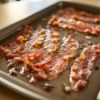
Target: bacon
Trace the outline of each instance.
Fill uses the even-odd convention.
[[[23,64],[27,67],[28,62],[27,64],[28,61],[29,63],[30,58],[32,62],[35,58],[38,58],[39,54],[36,50],[41,47],[44,41],[45,37],[45,33],[44,29],[43,29],[36,31],[36,34],[32,34],[31,38],[26,42],[25,43],[23,46],[22,52],[23,51],[21,54],[15,54],[17,55],[13,54],[14,55],[16,55],[12,57],[12,61],[10,58],[10,61],[8,63],[8,67],[9,67],[20,62],[25,63]],[[36,47],[34,47],[34,44],[38,46]],[[16,60],[16,57],[20,59],[18,60]]]
[[[34,63],[38,62],[41,63],[46,62],[51,59],[51,58],[57,49],[59,42],[59,33],[56,32],[52,30],[53,31],[46,30],[48,31],[46,31],[42,29],[43,30],[39,30],[39,32],[38,32],[31,37],[30,40],[28,40],[25,44],[23,48],[23,54],[17,57],[17,56],[13,58],[13,59],[9,61],[8,66],[11,66],[15,64],[15,63],[22,62],[24,65],[26,71],[28,69],[26,68],[30,68],[32,67]],[[18,60],[15,59],[18,58]]]
[[[45,63],[50,60],[52,56],[53,56],[57,49],[59,44],[59,38],[60,40],[59,35],[59,33],[55,32],[57,31],[51,30],[46,30],[46,35],[47,35],[43,45],[43,46],[44,47],[39,50],[41,53],[42,54],[38,61],[40,63]]]
[[[28,40],[25,44],[23,48],[23,52],[26,53],[32,53],[41,47],[43,43],[46,36],[45,31],[44,29],[40,29],[35,32],[33,34],[30,39],[31,40]]]
[[[39,63],[35,65],[35,68],[37,68],[37,72],[36,77],[38,77],[40,79],[52,79],[57,77],[62,71],[66,69],[70,60],[72,60],[72,59],[76,54],[78,47],[78,42],[75,40],[70,36],[65,40],[64,41],[64,42],[61,46],[58,52],[59,52],[58,54],[53,57],[52,58],[49,62],[45,63],[43,63],[39,64]]]
[[[83,22],[96,23],[100,23],[100,14],[94,14],[83,11],[78,10],[72,7],[69,7],[58,11],[57,14],[60,16],[64,16],[66,18],[72,18],[78,20],[85,21]]]
[[[17,36],[17,37],[14,42],[11,42],[7,44],[2,47],[1,47],[3,52],[4,52],[7,59],[8,60],[9,60],[8,64],[7,65],[8,67],[13,66],[13,65],[18,63],[20,62],[24,62],[24,58],[26,57],[30,57],[32,60],[32,57],[36,57],[37,52],[34,52],[38,49],[37,48],[41,47],[44,41],[45,37],[45,33],[44,29],[39,29],[41,30],[37,30],[36,33],[37,34],[32,34],[32,37],[31,34],[30,35],[31,37],[32,38],[27,39],[23,44],[21,41],[21,44],[19,40],[20,40],[19,36]],[[18,35],[20,35],[24,34],[23,35],[26,39],[26,36],[24,35],[29,34],[28,32],[30,31],[30,29],[28,30],[28,25],[25,29],[24,27],[23,33],[20,32],[20,34],[18,32]],[[38,46],[36,47],[34,47],[34,44]],[[19,58],[19,60],[16,60],[16,58]],[[22,36],[21,37],[22,39]]]
[[[10,42],[3,45],[1,45],[0,50],[5,56],[7,60],[8,65],[7,63],[7,67],[9,67],[21,61],[21,59],[20,55],[21,57],[22,52],[23,51],[21,51],[26,41],[30,38],[32,30],[32,29],[29,25],[25,24],[22,29],[19,30],[15,38],[10,41]],[[18,58],[20,58],[19,60],[15,60]]]
[[[66,19],[62,17],[52,16],[53,17],[49,20],[48,24],[52,25],[53,26],[57,26],[64,29],[71,29],[77,31],[91,34],[96,35],[100,35],[100,25],[97,25],[86,23],[82,21],[78,21],[74,19]]]
[[[34,69],[32,70],[36,70],[36,68],[34,68],[34,63],[35,65],[35,66],[39,64],[48,62],[52,57],[56,51],[58,47],[59,43],[59,33],[55,32],[57,31],[51,30],[46,30],[46,37],[43,44],[43,47],[35,51],[40,55],[38,57],[34,57],[32,61],[28,56],[28,61],[29,63],[27,65],[28,67]],[[34,59],[37,58],[36,60]],[[31,62],[31,66],[30,64]]]
[[[32,32],[32,28],[30,26],[26,25],[25,24],[21,30],[19,30],[19,32],[17,34],[16,38],[15,38],[8,43],[5,44],[0,47],[0,48],[4,53],[6,55],[7,59],[9,58],[13,58],[14,56],[15,54],[15,56],[19,53],[22,48],[24,44],[25,43],[19,43],[18,39],[17,41],[18,37],[23,36],[23,38],[28,39],[29,39],[29,38],[31,34],[30,33]],[[16,53],[17,53],[17,54],[16,55]]]
[[[71,86],[73,90],[77,90],[82,89],[87,86],[90,75],[91,76],[92,72],[91,68],[92,69],[97,58],[100,57],[100,44],[96,44],[98,45],[94,45],[86,47],[80,55],[75,61],[71,68],[71,71],[69,79]]]

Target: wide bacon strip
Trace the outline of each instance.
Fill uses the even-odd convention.
[[[49,61],[49,59],[50,61],[52,57],[55,53],[58,47],[59,43],[59,33],[55,32],[57,31],[51,30],[47,30],[45,31],[46,35],[42,48],[36,50],[37,56],[38,56],[36,60],[35,59],[34,57],[32,58],[31,54],[29,55],[27,59],[28,59],[26,63],[26,61],[24,62],[25,64],[24,63],[25,67],[29,68],[33,68],[34,69],[35,72],[36,69],[32,67],[34,67],[34,64],[37,63],[45,63]],[[26,60],[25,56],[24,57]]]
[[[20,62],[24,63],[25,67],[26,66],[26,62],[27,64],[29,58],[33,59],[31,58],[37,58],[39,56],[38,52],[36,52],[37,49],[41,47],[44,41],[46,34],[45,36],[45,32],[44,29],[39,29],[39,30],[32,34],[31,38],[23,44],[24,43],[20,43],[18,46],[17,44],[17,47],[19,47],[20,44],[21,44],[22,44],[23,48],[22,46],[21,50],[19,50],[19,51],[15,53],[15,52],[12,51],[16,50],[11,48],[14,46],[9,43],[11,46],[7,46],[7,50],[8,48],[14,53],[10,53],[10,55],[15,55],[12,57],[13,56],[8,57],[8,55],[9,53],[6,54],[6,56],[8,60],[8,62],[7,67],[11,67],[11,66],[16,64]],[[19,40],[20,37],[20,35],[17,39],[18,43],[20,39]]]
[[[69,8],[62,9],[57,12],[58,15],[63,16],[66,18],[72,18],[78,20],[85,21],[83,22],[96,23],[100,23],[100,14],[94,14],[83,11],[78,10],[72,7],[67,7]]]
[[[69,62],[76,54],[78,47],[78,42],[75,40],[70,36],[68,38],[64,40],[64,43],[63,43],[58,51],[58,54],[53,57],[49,62],[46,63],[42,62],[44,63],[39,63],[35,64],[35,66],[33,66],[33,73],[34,71],[34,67],[37,69],[37,72],[35,76],[39,78],[40,79],[52,79],[57,77],[61,72],[67,68]]]
[[[40,29],[34,32],[30,39],[31,40],[28,40],[25,44],[23,48],[23,53],[20,57],[16,57],[13,59],[18,58],[18,63],[19,62],[20,62],[24,65],[21,66],[23,66],[21,71],[20,71],[22,75],[26,70],[27,72],[27,68],[33,65],[34,62],[37,61],[37,60],[40,56],[40,52],[38,50],[43,47],[43,45],[44,41],[47,36],[45,30],[41,28]],[[15,60],[14,62],[16,63],[17,61]]]
[[[58,17],[54,15],[53,15],[51,19],[49,20],[48,24],[53,25],[51,26],[55,26],[65,29],[71,29],[77,31],[91,34],[96,35],[100,35],[100,25],[97,25],[86,23],[82,21],[78,21],[74,19],[67,19],[63,17]]]
[[[17,36],[9,42],[1,46],[0,49],[6,56],[7,59],[12,58],[19,55],[21,52],[20,52],[23,47],[24,43],[30,38],[32,32],[32,28],[28,25],[26,25],[28,24],[24,25],[22,29],[18,31]]]
[[[98,45],[94,45],[86,47],[80,55],[75,61],[71,68],[70,78],[69,79],[71,86],[73,90],[77,90],[82,89],[87,86],[90,75],[91,77],[92,70],[90,69],[92,69],[97,58],[100,57],[100,44],[96,44]]]

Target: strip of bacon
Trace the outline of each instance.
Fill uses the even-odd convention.
[[[23,52],[26,53],[32,53],[41,47],[45,39],[46,35],[45,30],[44,29],[40,29],[36,31],[35,31],[31,37],[30,40],[28,40],[25,44],[23,48]]]
[[[33,66],[34,63],[39,62],[47,62],[52,57],[54,53],[57,49],[59,41],[59,35],[58,33],[54,31],[50,31],[48,30],[46,31],[42,29],[43,30],[40,30],[35,34],[32,36],[30,40],[26,42],[24,47],[23,50],[24,53],[18,57],[19,56],[12,58],[14,59],[10,60],[8,65],[11,66],[16,63],[21,62],[22,62],[22,63],[24,66],[23,71],[21,71],[21,75],[22,74],[26,71]]]
[[[42,54],[38,61],[40,63],[47,63],[45,62],[49,61],[56,51],[58,47],[60,38],[59,37],[59,33],[55,32],[57,31],[51,30],[46,30],[46,34],[47,36],[44,42],[43,46],[44,47],[39,50],[41,53]]]
[[[85,21],[83,22],[96,23],[100,23],[100,14],[94,14],[83,11],[78,10],[72,7],[67,7],[69,8],[62,9],[57,12],[58,15],[63,16],[67,18],[72,18],[78,20]]]
[[[24,45],[22,51],[22,53],[18,55],[15,55],[12,59],[8,60],[8,67],[9,67],[19,62],[20,62],[24,63],[24,67],[25,65],[26,67],[29,62],[29,59],[31,59],[31,61],[32,61],[37,58],[38,58],[39,54],[39,53],[35,51],[40,48],[40,46],[41,48],[44,41],[46,35],[45,34],[45,30],[43,29],[39,29],[41,30],[36,31],[36,33],[33,33],[31,37]]]
[[[87,86],[90,75],[91,77],[92,70],[91,70],[93,67],[96,60],[100,55],[100,44],[96,44],[98,45],[94,45],[86,47],[80,55],[75,61],[71,68],[70,78],[69,79],[71,86],[73,90],[77,90],[82,89]]]
[[[45,63],[40,63],[39,65],[39,63],[35,65],[35,70],[36,68],[37,72],[35,76],[41,79],[52,79],[57,77],[61,72],[67,68],[69,62],[76,54],[78,47],[78,42],[75,40],[70,36],[68,38],[64,40],[64,42],[61,46],[58,52],[59,52],[58,54],[53,57],[52,58],[49,62]],[[34,70],[34,65],[33,67],[33,72]]]
[[[100,25],[96,25],[87,23],[85,23],[82,21],[78,21],[74,19],[66,19],[62,17],[58,17],[54,15],[53,15],[51,19],[49,20],[48,24],[52,25],[53,26],[57,26],[64,29],[70,29],[75,30],[81,32],[87,33],[95,35],[100,35]]]
[[[44,41],[43,46],[42,48],[36,50],[37,55],[38,53],[38,57],[35,61],[36,56],[35,58],[33,57],[32,59],[32,56],[27,56],[26,54],[26,57],[28,57],[27,60],[28,58],[27,62],[25,61],[25,65],[24,63],[25,67],[29,68],[33,67],[35,63],[41,64],[39,63],[45,63],[49,61],[52,57],[56,51],[58,47],[59,43],[59,33],[55,32],[57,31],[51,30],[46,30],[46,37]],[[25,60],[27,59],[25,58],[24,56]]]
[[[8,43],[7,43],[0,47],[1,51],[3,51],[6,56],[7,59],[12,58],[19,55],[18,53],[20,53],[20,51],[22,48],[26,40],[28,40],[32,32],[32,28],[29,26],[28,25],[24,25],[22,29],[20,30],[19,31],[17,34],[16,38],[15,38]]]

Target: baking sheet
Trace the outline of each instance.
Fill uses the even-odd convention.
[[[100,70],[95,70],[95,67],[93,69],[93,73],[91,77],[90,78],[88,86],[83,90],[78,92],[73,92],[69,94],[63,92],[62,84],[65,83],[69,83],[68,79],[69,77],[70,72],[70,68],[68,68],[72,65],[72,61],[69,66],[64,72],[60,74],[58,78],[50,81],[48,82],[52,84],[53,84],[54,87],[51,92],[46,92],[48,91],[43,90],[43,84],[49,81],[37,81],[39,82],[33,84],[28,83],[28,79],[24,76],[19,75],[14,77],[15,76],[8,75],[8,70],[6,70],[6,61],[3,57],[1,60],[0,58],[0,74],[1,78],[0,79],[2,84],[22,94],[31,98],[35,98],[43,100],[62,100],[66,99],[71,100],[93,100],[95,99],[97,94],[100,89]],[[15,33],[16,29],[17,26],[17,28],[19,27],[23,24],[25,23],[29,23],[33,27],[38,25],[38,24],[42,26],[42,27],[46,27],[46,23],[47,23],[49,18],[59,9],[63,8],[64,7],[70,6],[75,7],[79,9],[84,10],[95,13],[99,13],[100,15],[100,8],[93,7],[80,4],[73,3],[67,2],[60,2],[55,4],[50,7],[47,8],[42,11],[41,11],[34,15],[30,16],[30,18],[27,18],[22,21],[15,24],[15,28],[13,27],[12,29],[12,26],[2,31],[3,33],[5,30],[5,34],[3,34],[3,35],[7,34],[12,35],[8,33]],[[61,37],[62,37],[66,35],[72,34],[75,39],[79,41],[83,41],[87,42],[92,41],[94,44],[99,43],[100,43],[100,37],[90,36],[93,38],[89,40],[84,37],[87,35],[78,33],[77,36],[75,33],[74,35],[72,31],[67,31],[60,29],[58,30]],[[6,38],[7,36],[8,35],[4,36],[5,40],[1,41],[3,43],[9,41],[13,36]],[[97,65],[100,69],[100,62],[98,59],[97,62],[95,64],[96,67]],[[45,18],[45,21],[43,21],[43,18]],[[81,51],[82,50],[78,51],[81,52]],[[8,32],[6,31],[9,30]],[[2,37],[1,35],[0,37]]]

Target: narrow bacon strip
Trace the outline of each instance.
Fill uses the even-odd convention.
[[[49,20],[48,24],[52,25],[53,26],[57,26],[61,28],[68,29],[76,30],[77,31],[91,34],[96,35],[100,35],[100,25],[96,25],[87,23],[85,23],[82,21],[78,21],[74,19],[66,19],[62,17],[52,16],[53,17]]]
[[[41,47],[44,41],[46,36],[45,31],[44,29],[40,29],[36,31],[35,31],[31,37],[25,44],[23,48],[23,52],[26,53],[32,53]]]
[[[43,46],[44,47],[39,50],[40,51],[42,55],[40,57],[38,61],[40,63],[47,63],[45,62],[49,61],[56,51],[58,47],[60,38],[59,37],[59,33],[55,32],[57,31],[51,30],[46,30],[46,34],[47,36],[44,42]]]
[[[63,16],[67,18],[72,18],[78,20],[85,21],[83,22],[96,23],[100,23],[100,14],[94,14],[83,11],[78,10],[72,7],[67,7],[69,8],[62,9],[57,12],[58,15]]]
[[[78,47],[78,42],[75,40],[70,36],[64,41],[64,42],[61,46],[59,52],[58,50],[59,53],[52,58],[49,62],[40,64],[36,64],[35,67],[36,69],[37,67],[37,72],[36,76],[41,79],[52,79],[57,77],[63,70],[67,68],[69,62],[76,54]],[[34,70],[34,67],[33,68]]]
[[[96,60],[100,55],[100,44],[96,44],[98,45],[94,45],[86,47],[80,55],[75,61],[71,68],[70,78],[69,79],[71,86],[73,90],[77,90],[82,89],[87,86],[90,75],[91,77],[92,70],[91,70],[93,67]]]

